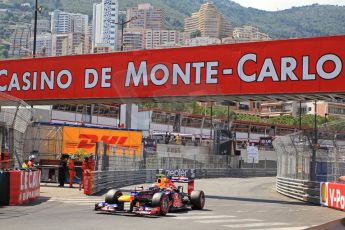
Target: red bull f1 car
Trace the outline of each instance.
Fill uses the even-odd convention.
[[[136,188],[128,194],[126,194],[118,190],[112,189],[108,191],[105,197],[105,202],[102,202],[95,204],[95,210],[114,213],[123,212],[132,213],[140,215],[159,215],[164,216],[169,212],[184,209],[191,207],[193,209],[200,210],[204,208],[205,202],[205,195],[203,191],[194,190],[194,179],[190,179],[186,177],[172,177],[171,179],[166,176],[159,175],[157,178],[155,183],[147,188],[141,187]],[[188,183],[187,192],[183,192],[183,186],[176,186],[175,183]],[[125,203],[129,202],[129,210],[125,210]]]

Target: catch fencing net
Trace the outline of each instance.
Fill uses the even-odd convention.
[[[278,177],[282,177],[294,179],[311,180],[311,174],[315,174],[315,179],[320,182],[329,181],[337,181],[340,176],[345,175],[345,133],[343,127],[345,127],[345,122],[338,122],[324,125],[319,128],[315,136],[315,130],[309,130],[285,136],[279,137],[273,142],[274,147],[277,153],[277,173]],[[315,167],[315,171],[311,171],[312,156],[314,151],[316,156]]]
[[[152,151],[146,151],[142,154],[135,151],[135,149],[121,147],[114,145],[110,145],[99,142],[97,144],[96,159],[98,167],[98,170],[102,171],[113,170],[122,170],[153,169],[186,169],[190,168],[197,169],[208,169],[233,168],[237,167],[238,161],[238,156],[228,155],[217,155],[205,154],[197,152],[193,153],[174,152]]]
[[[11,168],[15,167],[18,168],[25,157],[24,150],[24,140],[23,138],[28,126],[31,122],[33,114],[33,110],[28,104],[21,100],[17,98],[11,96],[4,93],[0,93],[0,129],[1,163],[2,161],[1,168]]]

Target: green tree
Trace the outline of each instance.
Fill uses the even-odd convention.
[[[6,49],[2,51],[2,55],[6,60],[9,56],[9,54],[8,49]]]

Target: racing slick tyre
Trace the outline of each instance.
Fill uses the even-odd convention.
[[[159,207],[160,209],[160,214],[161,216],[165,216],[169,211],[169,200],[168,196],[163,193],[155,193],[152,198],[152,207]]]
[[[204,208],[205,202],[205,195],[203,191],[192,191],[191,195],[190,196],[190,200],[192,207],[192,209],[197,210],[202,210]]]
[[[105,196],[105,203],[112,204],[117,204],[119,210],[123,210],[124,208],[124,204],[123,202],[119,202],[118,199],[119,197],[123,195],[121,191],[114,189],[112,189],[108,191]]]

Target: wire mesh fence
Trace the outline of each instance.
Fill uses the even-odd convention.
[[[277,153],[277,171],[278,177],[306,180],[311,180],[313,173],[317,181],[337,181],[340,176],[345,175],[345,136],[342,130],[329,129],[329,126],[323,126],[318,131],[316,137],[317,141],[315,143],[315,132],[312,130],[304,132],[301,132],[277,138],[273,143]],[[316,160],[315,163],[315,168],[313,171],[312,162],[313,151],[315,151]]]
[[[60,159],[61,155],[63,152],[63,126],[45,125],[40,124],[42,123],[32,123],[28,128],[25,134],[24,139],[24,155],[27,156],[31,154],[35,153],[36,157],[38,161],[42,159],[49,160],[55,160]]]
[[[144,150],[143,154],[137,152],[133,149],[121,147],[114,145],[110,145],[99,142],[97,145],[96,158],[99,171],[114,170],[151,169],[218,169],[241,168],[271,168],[276,169],[276,161],[267,161],[263,160],[258,163],[244,163],[240,156],[228,155],[221,155],[207,154],[196,151],[190,152],[174,152],[152,151]]]
[[[24,144],[23,137],[25,133],[33,115],[33,111],[29,105],[23,101],[17,98],[8,95],[4,93],[0,93],[0,137],[1,157],[0,161],[6,163],[0,164],[0,167],[5,168],[19,167],[23,159],[26,157],[24,153]],[[16,161],[10,161],[8,160],[16,158]]]

